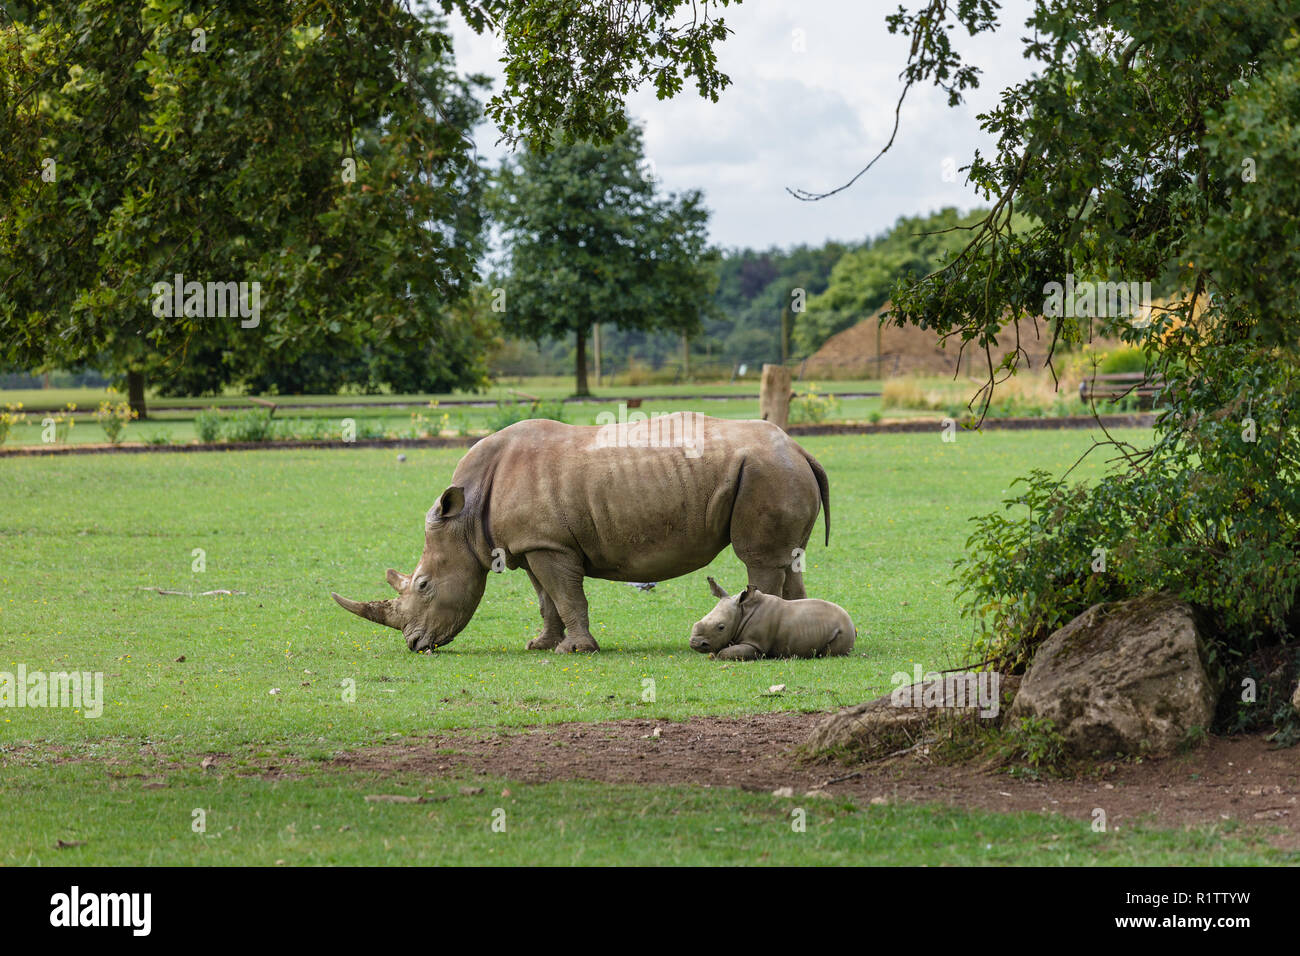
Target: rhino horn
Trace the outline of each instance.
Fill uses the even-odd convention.
[[[343,608],[367,620],[400,630],[402,626],[396,615],[392,600],[363,602],[354,601],[331,592],[333,599]]]

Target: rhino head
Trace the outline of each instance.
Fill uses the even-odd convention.
[[[420,561],[409,576],[390,568],[386,572],[387,581],[397,592],[397,596],[388,600],[357,602],[332,593],[334,600],[347,610],[363,618],[401,631],[410,650],[420,652],[448,644],[470,621],[483,595],[487,574],[473,547],[474,528],[465,511],[464,489],[454,486],[447,489],[428,513],[425,524],[425,545]]]
[[[692,649],[702,653],[716,653],[738,640],[746,602],[756,590],[750,586],[734,597],[729,596],[711,576],[708,582],[712,593],[720,599],[713,609],[692,627],[689,644]]]

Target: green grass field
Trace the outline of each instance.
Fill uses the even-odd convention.
[[[970,812],[935,806],[886,805],[862,807],[843,800],[798,800],[717,788],[651,787],[576,782],[532,784],[474,778],[483,794],[461,795],[457,780],[310,772],[296,779],[274,780],[228,776],[218,779],[194,766],[170,772],[163,787],[156,776],[85,764],[6,770],[0,789],[7,807],[0,812],[1,864],[85,865],[107,863],[143,865],[677,865],[1174,865],[1243,865],[1281,858],[1255,843],[1220,832],[1136,828],[1097,834],[1080,821],[1034,814]],[[367,794],[426,795],[429,803],[369,803]],[[195,831],[195,810],[203,810],[203,832]],[[795,830],[795,810],[803,810],[802,830]]]
[[[588,581],[593,630],[604,652],[586,658],[524,651],[539,622],[532,590],[521,571],[492,577],[477,616],[453,643],[431,656],[410,654],[398,634],[347,615],[328,598],[331,589],[358,599],[384,596],[384,568],[411,570],[419,556],[424,512],[447,483],[461,450],[415,449],[400,463],[392,450],[297,450],[167,455],[95,456],[0,461],[0,668],[103,672],[104,710],[95,720],[62,709],[0,708],[0,863],[205,862],[845,862],[1009,862],[1068,862],[1159,862],[1196,848],[1198,862],[1268,856],[1228,838],[1129,830],[1094,857],[1086,824],[1031,816],[995,818],[922,808],[827,809],[816,839],[790,841],[787,808],[755,794],[664,790],[654,812],[642,815],[636,788],[569,783],[530,787],[503,781],[518,809],[509,841],[491,842],[488,798],[413,806],[364,804],[365,793],[434,789],[446,781],[362,779],[322,764],[337,752],[436,729],[516,727],[555,722],[824,710],[879,695],[894,671],[957,665],[968,633],[947,583],[973,515],[997,507],[1012,479],[1032,466],[1063,470],[1091,443],[1086,431],[962,433],[948,445],[935,435],[810,438],[803,443],[826,467],[832,482],[832,547],[810,546],[808,590],[848,607],[860,629],[855,654],[844,659],[764,662],[724,669],[685,646],[690,625],[713,604],[701,572],[642,592],[618,583]],[[203,774],[197,764],[208,753],[229,754],[234,762],[283,758],[305,768],[289,781]],[[731,588],[743,581],[743,569],[728,550],[707,571]],[[200,839],[190,829],[191,808],[210,808],[210,831]],[[244,591],[232,596],[166,596],[146,589]],[[656,681],[655,703],[641,700],[645,678]],[[1100,455],[1075,473],[1099,475]],[[55,852],[55,839],[86,845]],[[788,687],[779,697],[762,693],[777,682]]]

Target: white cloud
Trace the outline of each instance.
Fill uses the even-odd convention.
[[[700,99],[689,84],[675,100],[660,102],[646,89],[632,96],[628,112],[645,126],[646,150],[665,189],[701,189],[712,212],[711,235],[719,245],[760,247],[820,243],[832,238],[855,241],[882,232],[899,216],[924,213],[948,204],[968,209],[981,201],[964,183],[943,180],[943,159],[966,166],[977,146],[989,154],[994,143],[979,128],[976,115],[994,103],[1001,88],[1027,77],[1032,65],[1022,57],[1019,38],[1030,0],[1007,0],[998,34],[972,39],[955,30],[952,41],[960,52],[983,70],[980,87],[957,108],[949,108],[943,93],[930,87],[912,89],[902,111],[899,133],[892,149],[852,188],[817,203],[800,202],[786,193],[786,187],[820,190],[840,186],[867,163],[888,139],[910,41],[888,33],[884,16],[897,7],[893,0],[821,0],[813,4],[788,0],[746,0],[722,13],[733,34],[719,49],[719,67],[733,79],[716,104]],[[463,70],[501,76],[490,38],[478,36],[453,20],[458,66]],[[493,145],[498,131],[485,125],[477,137],[482,154],[495,161],[504,151]]]

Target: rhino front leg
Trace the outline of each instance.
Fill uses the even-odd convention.
[[[538,636],[527,643],[526,648],[530,650],[553,650],[564,638],[564,625],[555,605],[531,569],[526,568],[526,572],[537,593],[540,611],[543,622],[543,629]]]
[[[529,567],[550,599],[563,625],[565,636],[554,648],[557,653],[594,652],[600,650],[589,629],[588,606],[583,587],[584,574],[581,562],[575,555],[553,551],[529,554]]]
[[[756,660],[762,657],[761,652],[752,645],[744,643],[736,643],[726,647],[716,654],[716,658],[722,660]]]

